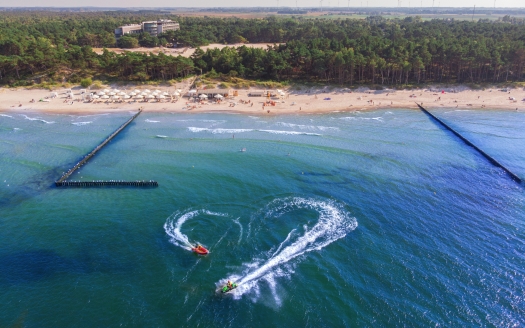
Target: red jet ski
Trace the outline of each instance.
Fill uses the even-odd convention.
[[[205,255],[209,253],[209,251],[207,249],[200,245],[196,245],[196,246],[192,248],[192,251],[200,255]]]

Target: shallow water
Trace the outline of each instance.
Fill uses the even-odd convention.
[[[382,111],[294,116],[249,116],[229,114],[178,114],[144,113],[79,171],[71,180],[157,180],[160,187],[151,189],[123,188],[59,189],[52,182],[133,114],[127,113],[82,116],[3,113],[0,117],[0,284],[1,291],[0,327],[21,323],[31,327],[81,326],[313,326],[509,326],[525,324],[525,212],[523,187],[419,111],[413,110]],[[450,109],[433,112],[519,176],[525,179],[525,114],[505,111],[457,111]],[[187,249],[196,241],[211,249],[209,256],[198,257]],[[239,288],[225,296],[215,291],[229,279],[239,282]]]

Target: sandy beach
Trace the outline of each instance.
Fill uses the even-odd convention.
[[[54,90],[57,94],[56,98],[51,98],[52,91],[19,88],[15,89],[0,88],[0,112],[20,112],[73,113],[91,113],[136,110],[142,107],[146,111],[165,112],[213,112],[217,111],[267,115],[302,113],[318,113],[340,111],[357,111],[384,108],[416,108],[416,102],[429,109],[446,108],[475,109],[490,109],[525,110],[525,89],[515,89],[504,90],[496,88],[488,88],[484,90],[473,90],[460,86],[452,88],[442,88],[438,87],[418,90],[371,90],[364,88],[353,90],[345,88],[310,88],[302,87],[301,90],[284,89],[285,96],[269,98],[273,105],[262,106],[269,100],[265,97],[251,97],[247,94],[252,91],[265,91],[256,89],[238,90],[238,96],[223,100],[219,105],[212,99],[196,104],[185,96],[174,102],[167,101],[159,102],[127,101],[119,103],[101,101],[94,103],[81,100],[81,87],[72,88],[74,101],[66,99],[66,90]],[[130,92],[136,89],[142,90],[154,88],[172,94],[178,89],[188,92],[188,84],[166,87],[139,86],[119,87],[119,91]]]

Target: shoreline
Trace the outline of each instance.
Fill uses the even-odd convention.
[[[274,105],[264,106],[267,97],[249,97],[248,92],[265,90],[255,88],[236,90],[240,94],[232,99],[223,100],[219,105],[213,101],[205,101],[201,103],[192,103],[185,97],[175,102],[153,102],[91,103],[80,101],[66,101],[65,90],[57,91],[58,95],[55,99],[46,99],[52,92],[44,89],[12,89],[0,88],[0,113],[30,113],[67,114],[94,114],[133,111],[142,108],[144,112],[199,113],[214,113],[212,112],[271,116],[285,114],[317,114],[333,112],[348,112],[387,109],[417,109],[416,102],[426,108],[433,110],[441,108],[448,109],[494,110],[525,111],[525,89],[511,89],[504,91],[496,88],[481,90],[471,90],[464,86],[457,86],[453,88],[430,88],[411,90],[394,90],[388,89],[379,91],[366,88],[359,88],[355,90],[344,88],[315,87],[309,88],[304,87],[300,90],[284,89],[285,96],[270,98]],[[170,93],[178,89],[188,90],[188,85],[185,83],[177,86],[157,88]],[[80,88],[73,88],[73,97],[80,98]],[[132,88],[146,89],[145,86]],[[29,102],[34,98],[36,102]]]

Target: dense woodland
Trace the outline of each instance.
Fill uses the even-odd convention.
[[[76,83],[85,77],[132,81],[169,80],[190,75],[211,72],[250,79],[327,82],[350,86],[360,84],[391,85],[410,85],[433,82],[452,82],[467,83],[525,81],[525,25],[523,20],[507,17],[498,21],[480,20],[476,22],[441,20],[423,21],[417,17],[387,20],[379,16],[369,17],[365,20],[349,19],[314,19],[302,17],[272,17],[260,19],[214,18],[209,17],[195,18],[173,16],[158,12],[92,12],[78,13],[21,11],[17,12],[0,12],[0,85],[29,85],[44,81],[66,81]],[[120,39],[118,46],[127,47],[143,46],[152,47],[169,43],[195,47],[212,43],[267,42],[277,44],[267,49],[255,49],[244,47],[203,51],[198,49],[191,58],[135,53],[116,54],[106,50],[100,56],[93,52],[92,47],[116,47],[113,30],[120,25],[162,18],[180,21],[181,30],[154,37],[145,34]]]

